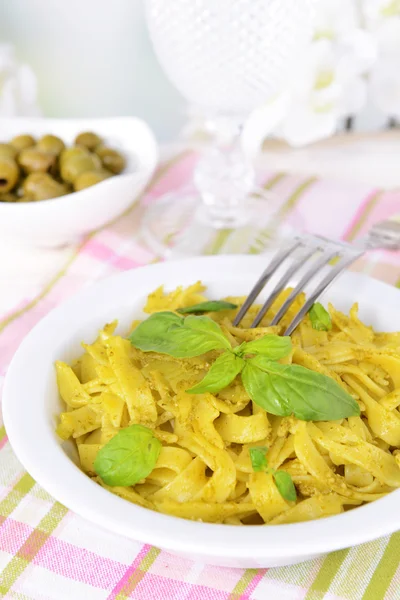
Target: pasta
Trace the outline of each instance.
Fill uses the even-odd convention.
[[[355,303],[347,317],[329,304],[331,328],[318,330],[307,315],[291,337],[292,350],[278,361],[280,365],[299,366],[332,379],[359,404],[360,414],[336,420],[305,421],[295,417],[271,414],[251,399],[239,375],[219,392],[190,393],[190,388],[198,384],[222,352],[216,348],[198,356],[181,357],[141,350],[126,339],[115,334],[116,322],[106,325],[92,344],[83,344],[84,353],[70,366],[60,361],[56,363],[58,389],[67,409],[60,416],[57,432],[63,440],[72,438],[78,450],[81,469],[97,483],[126,500],[156,511],[192,520],[240,525],[283,524],[327,517],[380,498],[400,486],[400,333],[377,333],[359,320]],[[133,485],[108,485],[96,471],[95,463],[100,451],[124,429],[127,434],[131,424],[138,424],[154,438],[155,465]],[[266,336],[280,334],[304,301],[304,296],[297,299],[279,326],[269,327],[268,323],[291,291],[286,289],[278,297],[257,328],[251,330],[250,325],[260,306],[254,305],[237,328],[232,323],[237,310],[232,308],[209,313],[233,348]],[[206,301],[203,284],[199,283],[167,293],[161,287],[150,295],[144,310],[151,315],[163,311],[175,311]],[[268,468],[256,472],[251,452],[253,448],[267,449]],[[282,492],[277,484],[277,471],[295,485],[295,496]],[[244,298],[225,299],[239,307]],[[140,322],[134,321],[131,331],[136,331]]]

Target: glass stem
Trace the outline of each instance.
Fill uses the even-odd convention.
[[[243,152],[241,144],[241,126],[230,123],[231,127],[231,134],[229,142],[215,140],[213,146],[205,151],[197,164],[194,175],[194,182],[202,200],[202,203],[198,210],[198,218],[203,222],[217,229],[234,228],[245,225],[251,219],[251,211],[249,207],[250,195],[255,185],[255,173],[254,168]]]

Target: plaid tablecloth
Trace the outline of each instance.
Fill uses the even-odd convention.
[[[382,600],[400,599],[400,533],[357,547],[333,553],[323,558],[288,567],[256,570],[220,568],[175,557],[150,546],[137,543],[103,531],[69,511],[38,486],[17,460],[8,442],[6,432],[0,423],[0,596],[6,598],[24,600],[122,600],[129,598],[144,600],[323,600]],[[141,242],[136,230],[140,214],[149,200],[189,179],[196,157],[187,152],[160,168],[142,201],[108,227],[90,236],[70,252],[68,260],[42,290],[34,289],[29,297],[25,297],[0,321],[0,373],[2,382],[12,356],[20,342],[37,321],[56,305],[91,282],[116,272],[150,263],[156,259]],[[372,223],[400,212],[400,192],[385,192],[358,184],[352,185],[279,173],[264,173],[261,182],[278,193],[280,218],[296,227],[326,235],[351,240],[364,233]],[[359,262],[357,268],[370,275],[400,287],[400,254],[376,252]],[[227,238],[218,234],[213,247],[215,252],[222,251]]]

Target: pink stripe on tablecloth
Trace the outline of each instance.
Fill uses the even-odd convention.
[[[252,594],[266,573],[267,573],[268,569],[259,569],[254,577],[250,582],[245,592],[241,597],[240,595],[240,600],[250,600]]]
[[[143,199],[143,203],[146,205],[152,202],[157,197],[165,193],[173,191],[179,192],[183,187],[192,182],[192,176],[194,167],[199,157],[194,153],[189,153],[174,165],[168,169],[167,173],[154,183],[151,188]]]
[[[102,262],[109,262],[115,267],[124,270],[134,268],[140,265],[141,263],[131,258],[120,255],[109,247],[94,239],[92,239],[84,246],[81,252],[83,254],[87,254]]]
[[[142,548],[130,566],[125,572],[122,577],[115,586],[111,593],[107,598],[107,600],[114,600],[118,595],[128,584],[130,578],[134,572],[139,566],[142,561],[149,552],[151,550],[151,546],[146,544]]]
[[[113,588],[123,575],[126,569],[125,565],[109,558],[104,557],[83,548],[77,547],[72,544],[56,538],[57,537],[50,536],[33,560],[34,564],[70,579],[88,584],[101,589],[109,590]]]
[[[343,239],[347,239],[347,238],[360,220],[365,210],[369,203],[376,195],[380,191],[377,189],[373,189],[367,196],[359,206],[357,210],[349,224],[346,229],[343,235]]]
[[[5,518],[4,521],[0,527],[0,550],[9,554],[15,555],[28,539],[34,529],[30,526],[24,523],[22,523],[11,518]]]
[[[160,576],[150,573],[146,573],[144,577],[128,597],[134,600],[171,600],[177,598],[183,598],[186,600],[228,600],[231,594],[222,590],[211,588],[201,585],[195,585],[185,581],[181,581]]]
[[[5,436],[0,440],[0,450],[4,447],[8,440],[8,439],[7,435],[3,435]]]

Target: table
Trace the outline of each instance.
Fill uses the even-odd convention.
[[[398,551],[400,546],[400,532],[361,546],[336,552],[328,556],[303,564],[275,569],[222,569],[171,556],[154,548],[114,536],[93,526],[51,499],[17,463],[0,423],[0,475],[3,499],[0,503],[0,522],[6,535],[0,536],[0,596],[3,591],[6,598],[22,598],[38,600],[81,598],[97,600],[157,599],[180,600],[252,600],[305,598],[309,600],[360,600],[400,600]],[[1,269],[2,287],[1,302],[9,307],[9,316],[2,315],[0,346],[0,383],[15,349],[35,323],[55,306],[96,279],[126,269],[149,263],[155,258],[133,234],[139,210],[135,208],[111,226],[90,237],[80,248],[32,251],[4,251]],[[266,146],[260,160],[264,165],[262,183],[276,191],[281,219],[297,228],[350,240],[364,233],[372,223],[400,212],[400,193],[378,191],[384,177],[369,179],[378,162],[380,154],[371,155],[359,174],[358,183],[343,171],[349,159],[343,158],[343,148],[357,140],[330,141],[336,165],[333,171],[333,160],[320,160],[325,155],[322,146],[309,149],[311,164],[301,163],[302,151],[284,150],[275,143]],[[178,181],[190,179],[196,156],[189,152],[158,177],[146,197],[146,201],[176,187]],[[358,269],[399,286],[400,255],[378,252],[360,261]],[[287,164],[302,174],[296,175],[279,173]],[[374,152],[374,143],[364,140],[364,153]],[[393,146],[398,140],[385,138],[380,144]],[[394,177],[396,155],[392,161]]]

